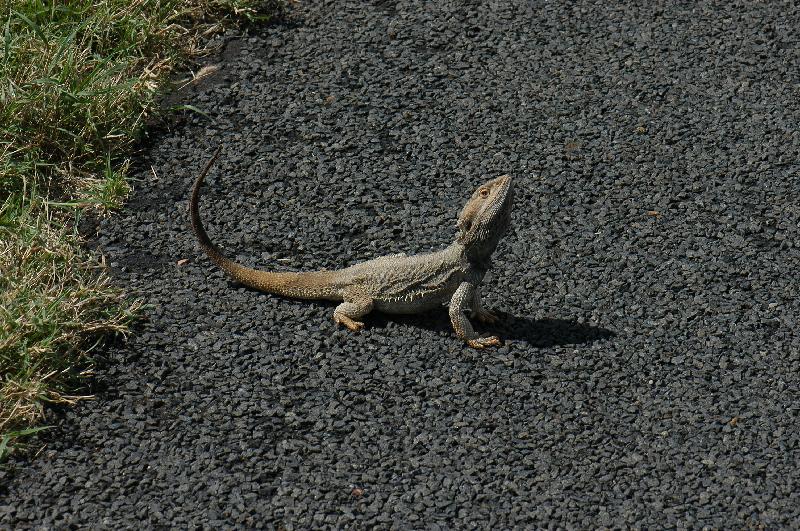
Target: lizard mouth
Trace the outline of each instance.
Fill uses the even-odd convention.
[[[510,223],[510,217],[513,200],[513,182],[510,175],[503,175],[491,181],[495,188],[492,194],[491,203],[487,205],[484,213],[486,225],[496,226],[495,231],[502,234]]]
[[[500,186],[497,197],[498,197],[498,204],[506,205],[508,201],[513,200],[513,181],[510,175],[502,175],[496,179]]]

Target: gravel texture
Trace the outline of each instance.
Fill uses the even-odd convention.
[[[297,4],[289,20],[228,41],[217,74],[179,97],[210,115],[188,115],[153,137],[138,164],[134,194],[123,214],[102,223],[94,245],[105,254],[119,283],[144,293],[149,319],[127,344],[106,349],[95,380],[97,400],[53,414],[44,452],[1,478],[0,528],[236,527],[335,528],[687,527],[752,528],[800,527],[800,351],[798,282],[800,203],[800,9],[795,2],[702,2],[660,6],[517,2],[307,1]],[[225,149],[204,190],[201,207],[211,237],[245,264],[282,270],[338,267],[382,254],[431,250],[452,241],[456,214],[476,183],[505,171],[517,177],[518,191],[513,230],[498,250],[486,293],[489,306],[507,313],[502,324],[486,329],[507,338],[504,347],[484,352],[469,350],[453,337],[445,311],[416,317],[369,316],[367,330],[355,335],[334,327],[331,304],[287,300],[249,290],[230,281],[199,252],[186,222],[189,184],[218,143]]]

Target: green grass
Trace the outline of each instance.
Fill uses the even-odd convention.
[[[0,3],[0,131],[0,460],[19,444],[23,438],[39,431],[46,403],[72,403],[82,397],[73,395],[81,378],[91,373],[91,351],[108,336],[125,333],[135,314],[137,304],[112,285],[99,258],[88,253],[76,231],[77,220],[83,215],[104,216],[120,205],[130,191],[126,181],[128,158],[144,128],[157,111],[156,98],[166,89],[168,76],[203,52],[204,39],[231,24],[263,20],[281,9],[281,2],[249,0],[49,0],[14,0]]]

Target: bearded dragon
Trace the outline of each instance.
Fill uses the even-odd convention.
[[[440,251],[416,255],[397,254],[380,257],[337,270],[302,272],[269,272],[246,267],[226,258],[208,236],[201,221],[198,206],[200,187],[219,153],[218,149],[194,183],[189,204],[191,224],[201,248],[210,259],[234,279],[243,285],[269,293],[291,298],[340,302],[333,312],[334,321],[355,332],[365,327],[361,318],[373,310],[394,314],[410,314],[424,312],[449,303],[449,316],[456,335],[471,347],[479,349],[501,344],[498,336],[479,337],[465,314],[469,309],[473,318],[485,323],[496,322],[497,316],[482,307],[479,287],[491,264],[491,256],[499,242],[510,226],[513,203],[513,188],[511,176],[505,175],[495,178],[478,187],[458,215],[456,240]]]

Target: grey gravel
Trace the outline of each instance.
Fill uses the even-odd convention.
[[[121,215],[102,222],[92,244],[107,257],[117,283],[143,294],[149,316],[129,342],[104,349],[93,385],[98,398],[69,410],[51,410],[44,452],[0,476],[0,527],[7,528],[420,528],[800,528],[800,350],[798,285],[800,204],[800,9],[792,2],[642,3],[307,1],[296,4],[288,20],[228,40],[216,75],[175,98],[203,109],[209,116],[189,113],[150,137],[136,166],[133,196]],[[370,316],[359,335],[335,329],[331,305],[287,300],[245,289],[229,280],[200,254],[188,229],[186,206],[190,182],[219,143],[224,153],[209,178],[201,206],[211,237],[245,264],[281,270],[337,267],[391,252],[422,252],[450,242],[458,209],[478,182],[507,171],[518,180],[515,228],[500,246],[487,290],[487,305],[506,313],[502,324],[484,329],[507,338],[502,349],[473,352],[454,339],[445,311],[417,317]]]

